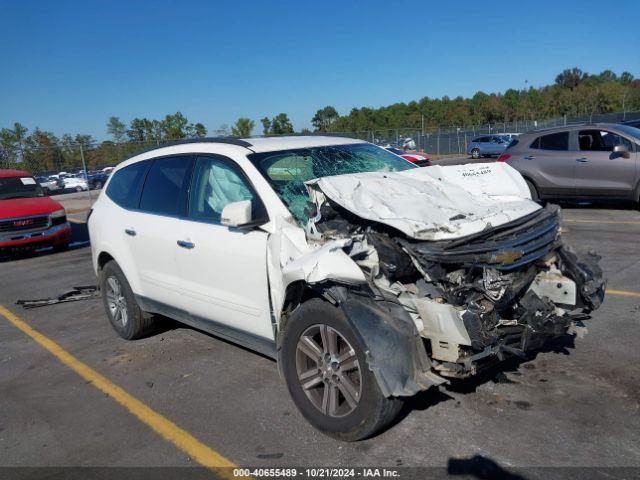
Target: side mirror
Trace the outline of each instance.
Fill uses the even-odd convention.
[[[244,225],[249,224],[252,220],[251,209],[252,211],[252,204],[250,200],[246,200],[227,204],[223,209],[221,215],[221,224],[230,227],[241,227]]]
[[[625,145],[615,145],[613,149],[613,153],[624,158],[630,158],[630,153],[628,149]]]

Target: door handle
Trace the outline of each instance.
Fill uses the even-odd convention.
[[[195,246],[195,244],[191,242],[187,241],[179,240],[177,241],[177,245],[183,248],[188,249],[193,249]]]
[[[582,163],[587,163],[588,161],[589,160],[585,157],[580,157],[582,158],[577,158],[576,161]]]
[[[133,229],[124,229],[125,233],[130,236],[136,236],[136,231]]]
[[[534,160],[535,157],[533,156],[525,156],[524,159],[527,160]]]

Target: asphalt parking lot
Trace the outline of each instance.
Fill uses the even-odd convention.
[[[119,338],[109,325],[99,298],[28,310],[15,306],[17,299],[55,296],[71,286],[95,284],[83,223],[73,223],[77,248],[64,253],[39,255],[0,263],[0,304],[38,333],[72,356],[71,364],[62,362],[0,312],[0,457],[2,466],[196,466],[203,461],[189,452],[201,452],[212,461],[229,461],[240,466],[434,466],[453,472],[461,465],[497,468],[529,478],[548,478],[548,474],[529,467],[640,467],[640,211],[631,207],[563,207],[563,228],[566,240],[580,251],[592,249],[601,255],[609,292],[603,306],[588,323],[588,335],[571,341],[558,341],[526,362],[506,362],[506,377],[490,371],[476,380],[426,392],[408,401],[398,423],[373,439],[351,444],[337,442],[316,432],[295,409],[273,361],[196,330],[167,321],[155,335],[131,343]],[[73,362],[84,364],[152,412],[138,411],[111,391],[100,390],[100,379],[79,376]],[[149,414],[171,422],[160,431]],[[576,471],[559,469],[555,473],[575,479]],[[183,448],[191,437],[202,450]]]

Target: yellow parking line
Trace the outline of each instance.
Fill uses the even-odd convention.
[[[640,292],[627,291],[623,290],[606,289],[606,291],[605,291],[607,295],[622,296],[635,297],[640,298]]]
[[[562,221],[569,223],[578,223],[601,224],[623,224],[636,225],[640,225],[640,221],[615,221],[601,220],[603,221],[597,220],[590,220],[570,219],[565,219]]]
[[[74,223],[79,224],[83,224],[87,222],[79,219],[71,218],[67,218],[68,221]]]
[[[62,363],[74,371],[84,379],[109,396],[162,437],[173,444],[200,464],[213,470],[220,477],[230,479],[234,478],[232,468],[238,468],[235,464],[214,450],[198,441],[195,437],[146,405],[76,358],[52,340],[37,331],[2,305],[0,305],[0,315],[7,319],[11,324],[27,335],[58,359]]]

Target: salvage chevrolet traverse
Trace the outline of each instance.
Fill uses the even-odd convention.
[[[405,398],[454,378],[470,377],[491,363],[541,347],[547,339],[566,334],[600,305],[604,295],[602,275],[594,255],[579,256],[561,240],[558,207],[542,207],[532,201],[526,182],[516,170],[503,163],[420,168],[386,150],[358,140],[315,136],[246,139],[204,139],[184,142],[142,153],[118,165],[93,207],[89,222],[93,260],[109,322],[124,339],[137,339],[153,330],[155,314],[165,315],[273,357],[300,412],[319,430],[341,440],[358,440],[372,435],[393,420]]]

